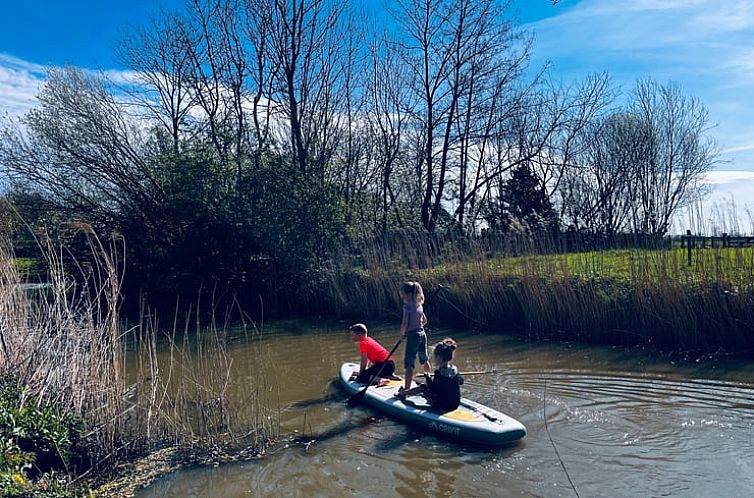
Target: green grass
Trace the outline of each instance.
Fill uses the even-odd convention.
[[[701,281],[727,282],[741,286],[751,284],[754,280],[754,248],[696,249],[692,251],[692,265],[688,265],[687,253],[685,249],[676,248],[671,250],[634,250],[630,249],[542,255],[532,255],[504,258],[484,259],[447,263],[428,269],[416,269],[409,272],[420,278],[431,280],[440,280],[456,275],[498,279],[502,278],[538,275],[554,279],[574,278],[591,279],[606,278],[627,281],[638,279],[655,282],[675,280],[681,283],[697,283]]]
[[[25,257],[27,258],[14,258],[13,263],[19,275],[22,279],[28,279],[38,274],[40,269],[39,261],[35,258]]]

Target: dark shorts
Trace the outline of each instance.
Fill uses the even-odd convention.
[[[392,359],[385,362],[378,362],[367,368],[358,376],[357,381],[365,384],[375,375],[379,372],[379,378],[390,378],[395,371],[395,365]]]
[[[415,366],[415,360],[418,355],[419,363],[423,365],[428,362],[427,347],[427,339],[426,334],[423,329],[408,331],[406,337],[406,346],[404,360],[404,367],[413,369]]]

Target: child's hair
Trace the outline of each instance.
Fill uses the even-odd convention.
[[[411,281],[407,281],[402,284],[401,288],[401,292],[406,295],[411,297],[412,301],[418,304],[424,304],[424,293],[421,285],[419,282]]]
[[[349,330],[354,333],[366,335],[368,331],[366,325],[362,323],[355,323],[349,327]]]
[[[434,354],[440,358],[444,361],[452,361],[454,352],[457,348],[457,343],[451,338],[446,338],[437,343],[434,348]]]

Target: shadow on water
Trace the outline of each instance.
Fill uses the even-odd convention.
[[[330,405],[334,406],[336,404],[346,399],[346,394],[338,386],[337,381],[331,380],[328,385],[325,393],[323,396],[301,400],[294,401],[288,405],[288,410],[305,410]]]
[[[311,445],[318,442],[320,443],[329,441],[348,434],[356,430],[362,429],[372,424],[381,422],[382,418],[374,415],[355,415],[350,417],[346,421],[341,421],[338,425],[315,434],[305,434],[292,437],[289,444],[300,444],[305,445],[307,451]]]

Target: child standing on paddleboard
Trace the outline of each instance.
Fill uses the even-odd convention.
[[[362,383],[368,383],[373,376],[378,375],[382,378],[390,378],[395,371],[395,365],[393,360],[386,349],[374,339],[368,336],[368,331],[366,325],[362,323],[357,323],[348,327],[352,334],[352,340],[358,343],[361,356],[360,368],[355,380]]]
[[[404,304],[403,309],[402,321],[400,329],[401,338],[405,340],[405,354],[404,358],[405,376],[405,384],[401,391],[408,390],[411,386],[415,363],[417,356],[425,373],[429,373],[431,369],[427,353],[427,338],[424,328],[428,322],[423,309],[424,293],[421,285],[417,282],[404,282],[399,290],[399,294]]]
[[[455,410],[460,404],[461,395],[460,387],[463,383],[463,378],[456,366],[451,364],[457,345],[453,339],[447,338],[435,345],[433,352],[434,362],[438,366],[432,378],[425,373],[426,384],[422,384],[413,389],[401,392],[401,399],[407,396],[421,393],[430,403],[434,409],[444,412]]]

